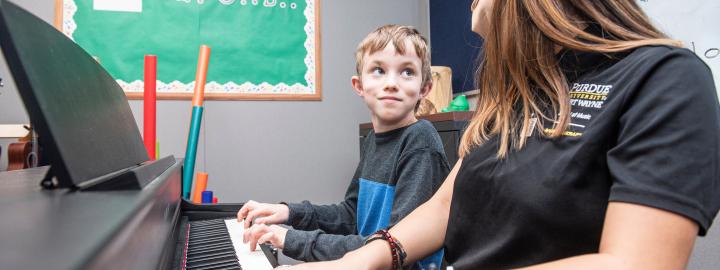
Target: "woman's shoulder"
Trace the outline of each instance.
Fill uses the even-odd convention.
[[[684,68],[689,68],[705,70],[709,71],[710,69],[705,62],[700,59],[694,52],[687,48],[669,46],[665,45],[652,45],[648,46],[645,46],[635,49],[626,56],[623,61],[633,62],[650,66],[659,65],[683,65]]]
[[[667,46],[645,46],[636,49],[624,58],[622,68],[616,69],[614,73],[619,74],[617,84],[631,86],[624,91],[624,102],[642,103],[646,102],[655,107],[663,106],[672,107],[675,102],[689,102],[681,106],[702,106],[712,111],[717,105],[717,94],[712,73],[708,65],[693,52],[689,49]]]

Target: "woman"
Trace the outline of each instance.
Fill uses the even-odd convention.
[[[696,235],[707,231],[720,206],[720,110],[710,71],[695,55],[655,29],[633,0],[566,1],[562,0],[474,0],[473,5],[473,30],[484,38],[484,53],[477,77],[481,92],[477,110],[460,143],[461,158],[436,194],[390,230],[370,237],[368,244],[338,261],[303,265],[298,268],[339,269],[358,268],[389,269],[418,260],[444,245],[448,264],[457,269],[497,269],[512,268],[543,269],[681,269],[686,266]]]

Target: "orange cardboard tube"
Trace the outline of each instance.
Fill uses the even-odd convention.
[[[202,106],[204,98],[204,90],[205,86],[209,60],[210,54],[210,48],[205,45],[201,45],[198,60],[197,66],[195,83],[194,92],[192,100],[192,106]]]
[[[195,189],[192,198],[193,203],[200,204],[201,202],[201,196],[202,192],[206,190],[208,178],[208,173],[199,172],[196,174],[196,178]]]

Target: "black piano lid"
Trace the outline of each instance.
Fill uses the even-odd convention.
[[[47,190],[40,188],[37,184],[49,168],[43,167],[0,173],[0,269],[157,269],[162,257],[164,247],[169,240],[179,211],[181,182],[180,177],[181,161],[176,163],[141,190],[104,191],[100,192],[79,192],[66,188]]]
[[[0,45],[31,120],[43,143],[44,153],[52,165],[51,172],[56,178],[58,187],[81,186],[89,181],[98,182],[99,178],[141,164],[149,159],[124,92],[111,76],[84,50],[52,26],[7,0],[0,0]]]

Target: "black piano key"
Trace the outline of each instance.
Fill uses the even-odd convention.
[[[193,244],[189,243],[188,246],[190,248],[200,247],[204,245],[208,245],[220,243],[225,243],[230,246],[232,246],[232,243],[230,239],[217,239],[215,240],[199,240],[192,243]]]
[[[193,261],[207,258],[219,255],[225,256],[234,255],[236,254],[234,250],[224,250],[226,251],[222,251],[210,253],[198,254],[191,256],[187,256],[187,261]]]
[[[187,261],[189,262],[186,263],[188,269],[189,268],[199,268],[203,267],[219,265],[224,264],[230,264],[232,263],[239,264],[237,257],[233,255],[234,256],[219,256],[216,258],[209,258],[205,260],[200,260],[192,262]]]
[[[233,247],[223,246],[215,246],[217,247],[213,247],[206,249],[199,249],[187,252],[187,257],[190,257],[203,256],[207,254],[218,253],[232,251],[230,252],[235,252],[235,251]]]
[[[186,268],[186,270],[203,270],[220,269],[224,269],[228,268],[233,269],[242,269],[240,265],[236,263],[226,263],[222,264],[219,264],[207,265],[191,267]]]
[[[221,231],[226,229],[223,227],[218,227],[220,226],[216,227],[210,227],[196,228],[192,229],[191,227],[191,234],[210,233],[214,233],[223,232]]]
[[[214,224],[191,224],[191,226],[199,229],[204,228],[211,228],[225,226],[225,224],[223,223],[216,223]]]
[[[234,270],[238,269],[241,270],[243,269],[239,266],[233,266],[227,267],[223,266],[220,266],[216,267],[205,268],[202,270]]]
[[[231,241],[231,238],[227,235],[210,235],[212,236],[198,237],[191,237],[189,238],[189,242],[199,243],[200,242],[206,242],[218,240],[226,240]]]
[[[204,266],[192,268],[187,268],[187,270],[211,270],[230,269],[242,269],[240,265],[236,263],[228,263],[226,264],[221,264]]]
[[[200,224],[205,223],[222,223],[225,221],[222,219],[209,219],[207,220],[202,220],[190,221],[190,223]]]
[[[242,269],[240,265],[235,265],[229,264],[227,265],[220,265],[205,267],[202,268],[202,270],[233,270]]]
[[[188,264],[195,263],[207,262],[224,261],[237,261],[237,256],[236,258],[235,253],[224,253],[222,254],[211,254],[203,257],[189,258],[187,260]]]
[[[224,254],[230,250],[226,248],[213,248],[215,249],[210,249],[199,251],[194,251],[193,253],[189,253],[186,257],[187,259],[191,259],[200,257],[211,256],[217,254]],[[235,253],[233,248],[232,252]]]
[[[187,250],[187,254],[192,255],[192,254],[201,253],[205,253],[209,251],[221,251],[225,249],[233,249],[235,248],[231,245],[226,243],[218,243],[216,244],[200,246],[193,246],[188,248]]]
[[[224,224],[191,224],[191,227],[193,227],[197,229],[212,228],[222,227],[226,225]]]
[[[190,234],[214,233],[224,233],[223,230],[227,230],[223,227],[204,227],[202,228],[198,228],[191,230]]]
[[[240,265],[224,220],[220,219],[216,220],[207,220],[190,222],[186,252],[186,269],[191,270],[200,270],[241,269]]]
[[[230,236],[226,233],[228,232],[224,232],[218,231],[221,229],[216,229],[212,231],[194,232],[192,232],[188,235],[192,238],[202,237],[213,236],[218,236],[222,235],[228,237]]]
[[[222,222],[191,222],[191,226],[195,226],[199,227],[204,226],[211,226],[224,225],[224,221],[220,221]]]
[[[225,234],[215,233],[205,233],[201,234],[191,234],[190,237],[191,240],[195,239],[210,238],[210,237],[215,238],[221,237],[224,238],[230,238],[229,235]]]
[[[227,247],[232,247],[232,244],[227,242],[217,242],[219,243],[215,243],[204,245],[196,245],[188,246],[188,250],[187,248],[188,253],[192,253],[201,251],[210,250],[216,250],[221,249]]]

